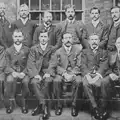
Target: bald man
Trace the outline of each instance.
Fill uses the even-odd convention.
[[[11,26],[9,22],[6,18],[5,16],[6,6],[2,1],[0,4],[0,44],[5,48],[7,48],[11,46],[13,42],[12,41],[12,35],[10,31],[10,28]]]
[[[29,9],[27,5],[26,4],[22,4],[19,9],[19,14],[20,18],[11,24],[11,28],[13,32],[15,29],[20,29],[21,28],[24,34],[25,38],[25,40],[23,42],[26,46],[31,47],[32,45],[33,36],[36,26],[37,26],[36,23],[29,19],[28,14],[29,16]]]

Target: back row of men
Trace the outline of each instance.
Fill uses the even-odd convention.
[[[91,106],[91,114],[97,119],[106,120],[109,114],[106,110],[107,101],[111,96],[113,85],[114,82],[119,80],[120,68],[120,33],[119,35],[120,29],[119,30],[120,22],[120,7],[113,7],[111,10],[111,14],[113,21],[111,25],[109,26],[104,25],[100,20],[100,10],[95,7],[91,8],[90,13],[92,20],[88,25],[84,25],[80,20],[79,22],[75,20],[75,10],[74,6],[68,5],[65,8],[66,20],[59,23],[56,26],[52,25],[52,15],[49,11],[44,12],[43,19],[43,24],[36,28],[36,24],[32,21],[28,19],[29,10],[27,5],[24,4],[20,6],[19,15],[20,13],[20,19],[14,22],[10,25],[4,16],[5,14],[5,7],[4,3],[0,3],[0,14],[1,18],[0,23],[0,40],[1,44],[0,49],[0,81],[5,81],[4,88],[4,97],[3,97],[1,92],[1,99],[4,98],[6,108],[7,113],[13,113],[12,99],[13,101],[15,96],[16,90],[16,85],[17,79],[23,83],[22,88],[22,94],[21,107],[22,113],[27,113],[28,111],[25,100],[29,93],[28,83],[31,82],[35,95],[39,102],[38,106],[32,112],[33,116],[41,113],[43,114],[42,119],[48,119],[50,115],[50,112],[47,99],[50,99],[50,85],[53,81],[53,91],[54,96],[57,100],[57,106],[55,111],[56,115],[61,115],[62,111],[62,104],[60,100],[62,97],[62,84],[65,82],[72,82],[72,103],[71,116],[77,116],[78,112],[76,108],[76,101],[79,89],[79,87],[83,87],[84,91],[86,95],[90,100]],[[95,100],[93,92],[96,88],[100,88],[100,93],[102,97],[101,106],[99,107]]]

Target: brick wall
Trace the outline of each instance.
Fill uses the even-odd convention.
[[[17,9],[16,3],[17,5],[16,0],[0,0],[0,2],[4,2],[6,5],[6,17],[10,22],[14,22],[12,21],[16,20],[17,15],[17,11],[16,7]]]

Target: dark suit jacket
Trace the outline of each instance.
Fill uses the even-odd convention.
[[[107,60],[107,52],[106,51],[102,49],[98,49],[95,55],[92,50],[93,49],[88,48],[90,49],[84,49],[81,56],[81,68],[82,74],[84,77],[87,73],[91,73],[93,70],[94,69],[99,73],[104,76],[106,70]]]
[[[116,28],[116,32],[112,33],[111,30],[113,26],[114,23],[112,23],[107,27],[109,28],[108,31],[108,37],[107,48],[112,51],[116,50],[115,43],[117,38],[120,37],[120,23]],[[110,34],[111,36],[115,36],[115,38],[113,39],[110,38]]]
[[[71,51],[69,55],[67,54],[64,47],[62,47],[56,51],[51,60],[50,63],[48,70],[49,73],[53,76],[56,74],[62,75],[66,70],[67,72],[67,68],[69,65],[70,63],[71,68],[71,72],[73,71],[80,72],[79,69],[79,68],[81,64],[81,51],[73,45]]]
[[[74,23],[76,25],[75,30],[76,28],[76,33],[79,39],[79,43],[83,45],[84,48],[87,48],[88,47],[87,36],[87,30],[85,28],[84,23],[83,25],[82,21],[79,21],[75,20]],[[57,44],[60,48],[62,45],[62,35],[66,30],[67,24],[67,20],[66,20],[64,21],[63,21],[57,24],[56,27],[55,32],[57,43]]]
[[[39,44],[38,44],[34,46],[33,46],[30,51],[30,53],[28,59],[27,67],[30,78],[34,78],[33,77],[40,74],[40,72],[47,72],[43,70],[47,70],[49,65],[49,62],[53,53],[53,46],[49,45],[47,47],[45,51],[43,52]],[[44,68],[43,66],[44,63]]]
[[[108,67],[106,74],[107,75],[112,74],[110,73],[115,73],[116,75],[120,76],[120,57],[119,59],[117,51],[112,51],[114,52],[110,52],[108,55],[108,56],[107,69]]]
[[[55,25],[51,25],[49,31],[48,29],[49,40],[50,38],[49,42],[49,45],[51,45],[55,46],[56,44],[55,32],[55,28],[56,26]],[[33,45],[38,44],[39,43],[39,39],[38,38],[40,34],[41,29],[42,30],[46,28],[45,27],[44,24],[42,24],[38,27],[37,27],[34,33],[33,38]]]
[[[15,71],[18,72],[23,72],[27,74],[26,68],[28,55],[29,53],[29,48],[28,47],[23,45],[20,51],[21,52],[17,52],[13,44],[10,48],[6,49],[6,53],[7,65],[5,72],[8,74],[9,74]]]
[[[108,39],[108,26],[105,26],[101,20],[96,27],[97,28],[94,27],[92,23],[90,23],[86,24],[86,28],[88,33],[88,39],[90,35],[94,33],[97,33],[95,34],[99,35],[100,39],[100,47],[105,49],[106,47],[106,46]]]
[[[3,22],[0,18],[0,44],[6,48],[10,47],[13,43],[12,37],[11,26],[9,22],[5,17]]]
[[[24,39],[24,44],[29,47],[31,47],[32,46],[33,36],[35,29],[37,25],[31,20],[28,20],[25,25],[22,23],[21,19],[19,19],[17,20],[11,24],[11,28],[13,32],[15,29],[22,29],[24,34],[25,40]]]

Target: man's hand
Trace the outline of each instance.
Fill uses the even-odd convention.
[[[112,73],[110,74],[109,75],[109,76],[113,81],[118,80],[119,76],[115,75],[117,74]]]
[[[40,75],[36,75],[34,78],[38,79],[40,82],[42,79]]]
[[[17,72],[12,72],[12,76],[15,78],[17,78],[19,75],[19,73]]]
[[[21,79],[23,79],[25,77],[25,73],[21,72],[21,74],[20,72],[18,77]]]
[[[43,79],[50,77],[50,74],[46,73],[45,73],[43,77]]]
[[[74,75],[72,73],[72,75],[67,73],[66,71],[63,75],[64,77],[66,82],[67,82],[71,81]]]

